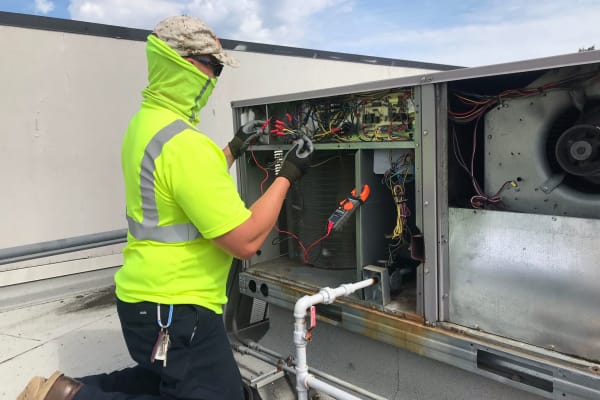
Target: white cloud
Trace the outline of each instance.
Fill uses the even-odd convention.
[[[246,41],[284,45],[301,46],[307,34],[312,31],[311,25],[319,13],[329,10],[334,10],[339,7],[343,7],[347,10],[351,8],[353,0],[247,0],[233,1],[211,0],[192,0],[187,3],[185,8],[188,13],[204,20],[222,37]]]
[[[533,2],[525,3],[509,0],[504,0],[502,5],[493,1],[486,10],[464,16],[463,20],[439,28],[422,26],[397,30],[391,29],[389,25],[371,27],[371,34],[352,37],[337,43],[343,51],[361,53],[368,48],[368,54],[395,58],[446,64],[469,66],[484,65],[577,52],[579,48],[600,45],[600,25],[596,23],[600,17],[600,3],[591,3],[587,1],[572,2],[558,1],[551,4]]]
[[[518,0],[490,0],[474,3],[477,7],[462,7],[462,14],[455,8],[449,8],[445,12],[455,11],[457,15],[437,15],[429,27],[425,21],[435,7],[410,3],[403,7],[349,0],[90,0],[70,0],[69,11],[73,19],[139,28],[149,29],[166,16],[186,14],[203,19],[220,37],[237,40],[302,47],[333,51],[427,62],[471,66],[526,59],[575,52],[581,47],[600,46],[595,41],[600,35],[600,3],[595,0],[556,0],[552,2],[525,2]],[[37,0],[47,4],[48,0]]]
[[[54,4],[52,1],[46,0],[35,0],[34,7],[35,7],[35,11],[36,13],[47,14],[53,10],[54,8]]]
[[[159,21],[165,17],[173,15],[179,15],[183,13],[185,7],[181,2],[164,0],[71,0],[68,9],[72,19],[77,20],[137,28],[150,29]]]
[[[146,29],[151,29],[158,21],[169,16],[185,14],[200,18],[213,28],[220,37],[245,41],[297,46],[301,46],[306,35],[313,30],[311,26],[315,15],[324,11],[331,10],[337,13],[351,11],[354,0],[305,0],[301,2],[294,0],[242,0],[234,1],[212,0],[71,0],[68,8],[71,19]]]

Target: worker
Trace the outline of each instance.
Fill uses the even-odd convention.
[[[251,121],[241,127],[222,151],[210,138],[196,130],[200,110],[207,102],[224,66],[238,67],[238,61],[224,51],[218,38],[201,20],[187,16],[174,16],[159,22],[146,42],[149,82],[143,93],[141,107],[131,121],[122,144],[122,163],[125,185],[128,227],[128,242],[123,251],[124,263],[115,275],[117,310],[127,348],[136,365],[115,372],[73,379],[58,371],[48,378],[34,377],[17,399],[21,400],[64,399],[159,399],[244,400],[244,391],[241,376],[234,359],[223,322],[222,309],[227,300],[226,283],[233,258],[247,259],[256,253],[274,226],[288,190],[293,183],[302,177],[311,160],[314,145],[306,138],[296,139],[285,157],[278,175],[262,196],[248,209],[239,195],[228,169],[254,138],[268,128],[262,121]]]

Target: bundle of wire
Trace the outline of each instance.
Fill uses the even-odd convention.
[[[412,181],[414,179],[410,173],[412,165],[410,154],[406,153],[396,161],[392,163],[390,168],[383,174],[382,183],[386,185],[391,192],[396,206],[396,222],[391,239],[398,240],[403,243],[407,217],[412,214],[407,204],[407,200],[405,196],[405,184]]]
[[[322,99],[299,103],[295,111],[285,114],[285,118],[273,118],[276,124],[276,134],[280,136],[291,135],[299,136],[306,135],[316,142],[330,141],[335,142],[353,142],[358,140],[371,142],[376,141],[388,141],[407,140],[406,132],[415,116],[409,117],[407,111],[404,120],[395,120],[399,117],[390,117],[389,121],[379,124],[365,124],[365,118],[366,110],[376,102],[381,102],[392,108],[389,98],[390,94],[397,94],[387,90],[363,95],[354,95],[332,99]],[[399,102],[406,104],[412,101],[413,94],[411,90],[398,94]],[[353,137],[349,134],[353,132],[358,135]]]
[[[390,266],[394,264],[397,254],[404,245],[409,242],[411,234],[407,224],[407,218],[411,215],[411,211],[407,204],[405,184],[414,180],[414,176],[411,172],[412,164],[410,153],[406,153],[396,161],[392,162],[390,167],[384,174],[382,181],[391,192],[396,208],[396,222],[391,237],[392,241],[388,246],[388,259],[385,266]]]

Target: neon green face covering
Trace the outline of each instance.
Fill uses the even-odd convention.
[[[188,121],[195,125],[199,122],[199,111],[207,102],[217,82],[216,78],[210,78],[174,51],[164,42],[153,35],[149,34],[146,49],[148,64],[148,75],[149,85],[144,89],[143,94],[145,101],[173,111],[180,115]]]

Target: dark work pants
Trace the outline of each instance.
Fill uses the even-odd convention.
[[[192,305],[174,305],[172,323],[168,330],[171,342],[167,355],[167,366],[163,367],[162,361],[150,362],[151,353],[156,342],[160,329],[157,323],[156,303],[125,303],[117,300],[117,309],[125,341],[131,357],[137,362],[136,366],[110,373],[76,378],[84,384],[73,400],[132,400],[183,399],[214,400],[244,400],[241,376],[234,359],[223,323],[222,316],[204,308]],[[164,325],[168,319],[168,305],[161,305],[161,320]]]

